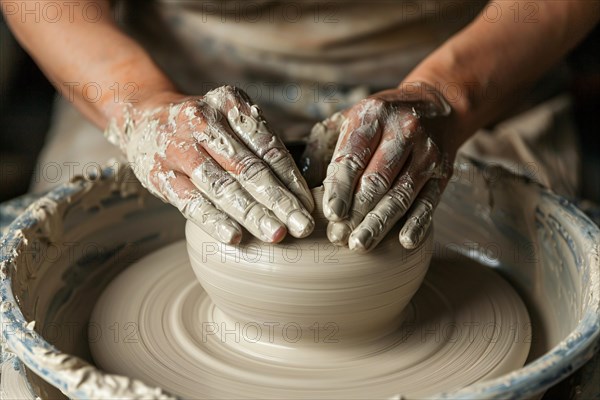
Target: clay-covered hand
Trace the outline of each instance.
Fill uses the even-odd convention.
[[[311,133],[305,158],[304,172],[310,182],[314,181],[323,167],[325,158],[329,159],[324,184],[323,210],[328,221],[328,237],[334,244],[347,245],[352,249],[363,252],[373,249],[402,217],[406,216],[399,240],[406,249],[415,248],[423,238],[430,224],[433,212],[452,173],[453,161],[460,141],[447,130],[451,108],[442,95],[430,86],[418,82],[399,88],[378,93],[316,125]],[[337,143],[334,150],[330,147],[332,143]]]
[[[248,96],[237,88],[224,86],[198,97],[171,94],[162,99],[140,105],[127,105],[122,117],[111,121],[106,136],[123,150],[142,184],[157,197],[176,206],[184,216],[195,223],[217,240],[226,243],[240,243],[243,226],[253,235],[266,242],[279,242],[288,232],[295,237],[305,237],[313,231],[314,223],[311,213],[314,203],[308,186],[284,144],[271,130],[262,116],[259,108],[251,102]]]

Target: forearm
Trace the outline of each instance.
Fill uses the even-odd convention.
[[[423,81],[439,89],[453,107],[453,122],[463,136],[458,140],[463,141],[476,130],[491,122],[514,103],[519,90],[530,85],[580,41],[592,28],[599,18],[599,3],[594,1],[530,1],[496,1],[471,24],[457,34],[427,58],[405,79],[404,83]]]
[[[173,91],[173,85],[154,63],[146,52],[134,41],[119,30],[113,20],[109,0],[79,0],[74,7],[74,2],[53,2],[53,6],[61,8],[61,16],[56,21],[24,14],[23,10],[16,10],[3,6],[8,2],[2,2],[4,14],[9,25],[17,38],[23,46],[33,57],[55,87],[95,124],[103,129],[111,118],[118,116],[126,102],[142,102],[157,93]],[[87,3],[96,3],[94,9],[101,10],[101,16],[93,19],[87,18],[81,11]],[[35,9],[34,1],[29,1],[26,5],[28,10]],[[39,10],[44,6],[44,1],[40,1]]]

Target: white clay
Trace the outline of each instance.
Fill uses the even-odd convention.
[[[122,121],[113,118],[105,134],[109,141],[121,148],[142,184],[157,197],[176,206],[186,218],[193,221],[217,240],[228,243],[239,243],[242,233],[240,225],[246,227],[251,234],[269,242],[278,241],[288,232],[295,237],[304,237],[310,234],[314,225],[310,212],[314,206],[308,187],[284,144],[270,129],[257,106],[251,103],[247,96],[237,89],[227,86],[210,91],[204,97],[192,97],[151,110],[139,110],[130,105],[124,109]]]
[[[185,253],[185,244],[180,242],[157,252],[126,271],[109,287],[98,304],[92,318],[92,326],[105,334],[91,344],[94,358],[100,367],[110,372],[124,374],[161,387],[184,398],[306,398],[310,397],[357,398],[385,398],[399,393],[413,398],[462,387],[482,379],[498,376],[523,365],[529,350],[528,317],[521,301],[507,284],[485,268],[462,268],[456,265],[434,264],[422,288],[405,311],[403,327],[377,341],[360,344],[344,342],[334,324],[320,326],[320,331],[312,330],[301,332],[307,342],[298,347],[298,326],[289,322],[286,329],[271,329],[275,324],[246,323],[237,325],[224,317],[195,280]],[[114,326],[119,327],[119,335],[114,336]],[[468,281],[460,274],[470,274]]]
[[[11,359],[1,363],[0,378],[0,399],[7,399],[32,400],[36,399],[31,390],[23,373],[19,370],[21,367]]]
[[[433,252],[431,231],[421,247],[411,251],[403,249],[397,242],[398,229],[381,243],[376,252],[360,256],[346,247],[338,247],[328,242],[325,217],[321,211],[323,188],[315,188],[313,192],[317,206],[314,216],[317,223],[311,236],[302,240],[287,239],[276,245],[264,243],[252,237],[236,246],[217,243],[194,224],[186,224],[186,236],[190,261],[196,276],[217,306],[231,320],[242,323],[295,323],[306,331],[316,324],[321,326],[333,321],[339,329],[340,341],[371,341],[394,328],[394,323],[423,280]]]
[[[362,256],[345,248],[333,247],[326,238],[326,219],[317,213],[315,234],[303,240],[288,239],[277,245],[266,245],[253,239],[237,247],[218,244],[192,223],[187,226],[187,245],[194,271],[190,266],[185,242],[175,243],[144,258],[121,274],[106,290],[97,304],[91,318],[90,345],[94,359],[106,371],[127,375],[157,386],[184,398],[388,398],[393,396],[420,397],[463,387],[483,379],[495,377],[523,366],[529,350],[530,326],[526,309],[514,290],[492,271],[484,267],[435,259],[421,286],[432,252],[432,233],[427,233],[422,247],[408,252],[397,243],[397,231],[387,237],[375,251]],[[321,191],[317,191],[316,204],[320,205]],[[200,286],[194,272],[205,287]]]

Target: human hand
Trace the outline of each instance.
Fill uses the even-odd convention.
[[[120,147],[132,164],[136,176],[151,193],[178,208],[186,218],[194,222],[214,238],[225,243],[239,243],[242,236],[241,224],[255,236],[266,242],[280,242],[288,231],[294,237],[306,237],[314,229],[314,220],[310,214],[315,204],[305,181],[284,144],[270,129],[257,106],[239,89],[224,85],[198,98],[169,93],[157,96],[139,106],[128,105],[121,117],[112,120],[106,134],[109,140]]]
[[[339,245],[348,245],[350,249],[365,252],[374,248],[400,219],[406,215],[406,219],[400,233],[399,242],[407,249],[415,248],[423,238],[431,222],[433,212],[452,173],[455,154],[463,139],[461,134],[453,131],[450,115],[451,109],[447,102],[433,87],[420,83],[414,83],[409,86],[377,93],[345,111],[336,114],[313,128],[308,146],[317,157],[327,156],[327,142],[331,143],[332,134],[339,137],[323,183],[325,191],[323,202],[324,213],[329,222],[327,233],[330,241]],[[318,159],[311,159],[305,168],[305,172],[313,181],[321,167]]]

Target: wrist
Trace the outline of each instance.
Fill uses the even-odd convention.
[[[490,77],[494,67],[486,57],[483,63],[474,59],[476,54],[474,48],[460,45],[456,38],[452,38],[444,45],[430,55],[407,76],[401,85],[407,82],[423,82],[435,88],[446,100],[452,109],[451,116],[458,130],[466,134],[465,140],[476,131],[490,122],[498,111],[501,100],[501,89]]]
[[[179,93],[169,86],[166,85],[162,87],[150,86],[139,90],[137,96],[126,101],[120,101],[108,102],[104,104],[103,110],[106,120],[104,135],[110,142],[120,148],[129,160],[131,155],[128,151],[128,146],[131,140],[135,126],[139,124],[140,120],[153,111],[180,101],[188,96]]]
[[[110,90],[103,90],[99,104],[101,112],[107,121],[121,117],[124,110],[128,108],[139,109],[157,108],[161,103],[161,99],[178,92],[176,87],[167,76],[154,62],[146,52],[134,43],[131,50],[125,54],[120,54],[105,65],[99,67],[99,71],[95,71],[94,76],[105,76],[110,79],[106,81]]]
[[[122,91],[127,91],[128,93],[121,96],[110,96],[101,100],[100,107],[102,113],[107,121],[115,120],[121,120],[125,112],[132,109],[141,111],[154,109],[166,104],[174,103],[185,97],[181,94],[169,83],[165,83],[156,85],[152,84],[146,84],[143,86],[139,86],[133,83],[129,83],[120,86],[126,88]]]
[[[446,127],[460,137],[460,141],[463,142],[468,139],[471,135],[486,123],[479,118],[478,100],[474,96],[474,92],[478,91],[477,86],[472,82],[463,82],[459,80],[453,80],[432,74],[423,74],[421,75],[410,76],[399,85],[400,89],[417,84],[429,91],[430,96],[434,94],[442,98],[445,103],[449,106],[450,110],[447,116]]]

